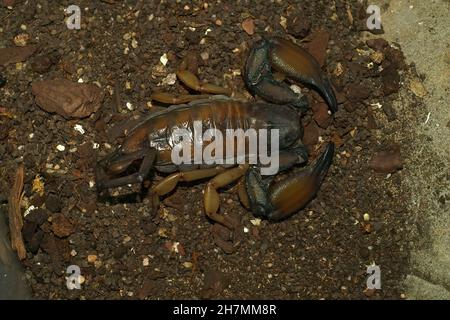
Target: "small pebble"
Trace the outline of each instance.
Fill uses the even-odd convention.
[[[57,146],[56,149],[61,152],[65,151],[65,146],[60,144],[60,145]]]
[[[33,205],[32,205],[26,209],[23,215],[24,215],[25,218],[31,211],[32,211],[38,208]]]
[[[169,73],[162,81],[159,85],[174,85],[176,82],[177,81],[177,77],[175,73]]]
[[[205,51],[206,52],[202,52],[200,55],[203,61],[204,60],[208,60],[209,58],[209,53]]]
[[[74,126],[74,130],[78,131],[79,133],[83,135],[85,132],[84,127],[83,129],[82,125],[77,124]]]
[[[26,46],[30,37],[28,34],[20,34],[16,36],[15,36],[13,40],[15,45],[18,46]]]
[[[129,102],[127,102],[126,105],[127,109],[131,111],[135,110],[134,109],[133,105]]]
[[[165,52],[160,58],[160,61],[165,67],[168,61],[167,55]]]

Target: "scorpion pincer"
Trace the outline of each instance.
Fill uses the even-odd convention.
[[[176,130],[183,129],[194,135],[194,122],[200,122],[205,130],[210,129],[221,131],[225,137],[227,129],[240,130],[278,129],[279,133],[279,172],[287,170],[297,165],[307,163],[308,153],[301,141],[303,132],[300,122],[302,113],[307,105],[305,98],[291,90],[287,85],[273,77],[271,70],[273,68],[283,72],[290,78],[311,86],[320,93],[333,111],[337,109],[336,98],[328,80],[321,71],[317,62],[304,50],[288,41],[276,38],[271,40],[263,39],[254,46],[247,61],[244,78],[249,89],[254,93],[272,103],[252,101],[239,101],[223,96],[214,96],[193,101],[188,104],[173,105],[162,111],[150,114],[128,132],[121,146],[98,162],[95,171],[98,191],[135,183],[141,184],[153,169],[168,175],[150,189],[153,203],[159,204],[159,199],[173,191],[178,183],[209,179],[204,190],[204,209],[207,216],[214,221],[232,230],[236,227],[228,216],[219,214],[219,189],[239,180],[238,189],[239,198],[244,206],[252,211],[254,215],[272,220],[284,219],[306,206],[316,195],[332,162],[334,151],[334,144],[330,143],[326,145],[323,152],[313,164],[291,174],[279,181],[273,182],[273,176],[262,176],[260,172],[261,165],[245,163],[232,165],[202,164],[187,163],[175,165],[171,157],[174,146],[173,135]],[[127,174],[131,165],[139,161],[139,168],[137,172]],[[251,156],[245,147],[246,157]],[[233,150],[233,154],[237,156],[237,150]],[[190,136],[190,141],[194,141],[194,137]]]

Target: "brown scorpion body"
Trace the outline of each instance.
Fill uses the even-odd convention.
[[[245,68],[244,79],[250,91],[272,103],[251,101],[247,102],[235,100],[222,96],[215,96],[205,99],[195,100],[195,96],[188,95],[177,97],[164,93],[155,93],[152,99],[165,103],[184,103],[192,100],[189,104],[173,105],[163,111],[154,113],[148,116],[128,132],[124,141],[115,151],[98,162],[96,169],[97,190],[101,190],[136,183],[142,183],[152,168],[168,175],[151,188],[153,203],[159,204],[159,198],[173,191],[179,182],[185,182],[209,179],[204,191],[204,210],[210,219],[232,230],[236,229],[233,223],[228,217],[219,213],[219,189],[239,180],[238,191],[242,204],[256,215],[273,220],[284,219],[306,206],[315,196],[332,162],[335,146],[331,143],[327,144],[322,154],[314,163],[278,182],[273,182],[273,176],[262,176],[260,171],[263,167],[262,163],[245,162],[220,164],[196,163],[191,157],[187,163],[177,164],[173,159],[173,152],[178,143],[174,137],[177,131],[183,130],[188,133],[189,149],[195,149],[195,123],[201,124],[202,130],[216,130],[225,136],[228,129],[245,131],[251,129],[257,132],[274,129],[278,130],[278,147],[279,171],[284,171],[296,165],[305,163],[308,158],[308,152],[301,142],[303,132],[300,121],[301,115],[308,105],[306,98],[300,94],[293,92],[287,84],[274,78],[272,68],[282,72],[289,78],[308,85],[320,93],[332,111],[337,111],[337,102],[330,82],[322,72],[317,61],[303,49],[288,41],[278,38],[258,41],[251,51]],[[225,93],[230,90],[213,85],[201,84],[195,76],[187,71],[181,71],[176,74],[190,88],[205,93]],[[231,153],[224,149],[222,153],[248,159],[255,155],[250,153],[247,139],[244,154],[236,148]],[[138,172],[127,174],[127,168],[140,161]],[[201,141],[202,151],[210,145]]]
[[[171,155],[174,145],[173,138],[175,131],[184,129],[191,133],[190,138],[193,142],[194,122],[200,123],[203,130],[214,129],[218,130],[225,136],[227,130],[244,130],[253,129],[257,131],[261,129],[278,129],[280,133],[279,148],[284,149],[290,147],[294,143],[300,141],[302,132],[297,111],[288,106],[277,106],[265,103],[256,103],[237,101],[230,99],[215,98],[196,101],[188,105],[177,105],[150,117],[131,130],[131,134],[121,149],[137,151],[145,145],[136,145],[136,140],[158,150],[155,166],[159,171],[169,172],[193,167],[188,165],[176,166],[172,164]],[[208,165],[201,165],[197,168],[205,167]],[[232,154],[236,154],[236,150],[233,150]],[[208,146],[204,142],[203,147]],[[226,150],[222,153],[226,155]]]

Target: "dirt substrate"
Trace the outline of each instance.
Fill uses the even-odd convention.
[[[35,299],[75,299],[260,298],[293,299],[400,298],[403,292],[400,284],[407,271],[409,234],[409,218],[402,189],[402,172],[376,173],[370,166],[380,171],[380,163],[370,162],[380,151],[391,150],[395,156],[406,156],[405,147],[387,138],[395,131],[397,116],[390,105],[401,83],[401,70],[407,69],[400,49],[378,40],[367,43],[360,40],[367,17],[364,6],[355,1],[335,1],[335,7],[328,1],[262,1],[218,2],[163,1],[77,1],[82,10],[81,30],[68,30],[64,23],[64,8],[74,1],[4,1],[14,3],[11,8],[0,8],[0,47],[12,47],[17,34],[29,34],[28,43],[40,46],[25,62],[7,64],[0,72],[7,82],[0,90],[0,160],[0,198],[7,198],[18,163],[23,162],[26,170],[24,208],[35,207],[26,217],[23,231],[28,255],[23,262]],[[149,98],[155,89],[184,94],[187,89],[178,83],[167,84],[167,76],[176,71],[184,57],[191,54],[199,56],[198,74],[200,78],[244,92],[245,88],[240,74],[250,45],[262,35],[279,35],[287,39],[294,37],[320,59],[324,39],[329,38],[324,66],[338,94],[340,110],[330,117],[317,94],[305,90],[313,109],[303,119],[306,142],[314,159],[325,142],[332,140],[338,145],[335,160],[316,199],[303,210],[287,220],[279,223],[259,222],[242,207],[233,189],[222,190],[220,213],[234,216],[241,225],[242,242],[234,253],[226,254],[213,240],[212,225],[203,212],[201,200],[204,184],[183,184],[165,200],[157,214],[151,212],[149,201],[132,195],[107,202],[98,200],[95,191],[93,169],[97,158],[109,153],[120,141],[115,138],[114,125],[132,117],[147,114],[159,106]],[[35,104],[31,88],[32,81],[56,77],[100,85],[106,94],[101,109],[86,120],[70,120],[44,111]],[[382,290],[366,291],[367,266],[374,263],[382,268]],[[65,275],[68,265],[79,265],[83,278],[82,290],[67,290]],[[252,18],[255,33],[250,36],[248,26],[241,23]],[[375,160],[389,167],[394,160],[388,157]],[[159,60],[165,54],[169,62],[164,67]],[[116,192],[122,195],[134,190],[125,188]],[[81,124],[84,134],[73,128]]]

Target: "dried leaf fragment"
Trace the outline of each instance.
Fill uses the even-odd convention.
[[[44,187],[44,183],[41,176],[40,175],[36,175],[33,181],[32,186],[32,192],[36,192],[37,193],[41,196],[45,195],[44,194],[45,189]]]

